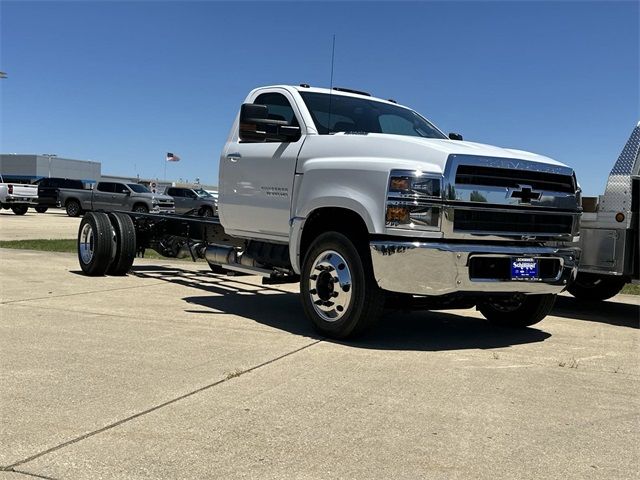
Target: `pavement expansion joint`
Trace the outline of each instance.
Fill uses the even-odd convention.
[[[40,479],[49,480],[58,480],[53,477],[42,475],[20,470],[16,470],[12,468],[7,468],[9,469],[2,469],[2,471],[5,471],[18,474]]]
[[[158,282],[150,284],[135,286],[120,287],[116,288],[87,291],[78,292],[74,293],[58,295],[51,295],[40,297],[12,300],[4,301],[0,301],[0,305],[5,305],[17,303],[21,303],[33,301],[67,297],[98,293],[122,290],[138,289],[156,286],[164,284],[164,282]]]
[[[177,397],[127,417],[95,430],[79,436],[40,452],[6,466],[0,468],[0,471],[9,471],[46,479],[55,480],[48,477],[23,472],[15,470],[15,467],[28,463],[36,459],[106,431],[114,428],[148,414],[210,389],[238,377],[274,363],[285,358],[300,352],[317,344],[325,340],[319,339],[259,364],[244,370],[234,372],[224,378]]]

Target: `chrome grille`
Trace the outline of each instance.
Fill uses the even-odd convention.
[[[470,185],[500,187],[513,188],[517,188],[521,185],[526,185],[535,190],[543,190],[570,193],[574,193],[576,189],[575,182],[573,176],[553,173],[523,170],[517,170],[470,165],[459,165],[456,170],[455,183],[459,185]]]
[[[548,238],[565,241],[571,240],[578,230],[580,213],[579,202],[579,192],[573,170],[564,166],[518,159],[486,157],[471,155],[450,155],[444,173],[443,211],[442,232],[449,238],[473,238],[479,236],[496,239],[525,240],[535,238]]]

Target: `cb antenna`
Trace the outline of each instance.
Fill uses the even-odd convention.
[[[329,99],[329,103],[328,122],[327,126],[328,132],[326,133],[331,134],[331,124],[332,102],[333,80],[334,70],[335,48],[335,42],[336,36],[334,33],[333,36],[332,48],[331,63],[330,88]]]

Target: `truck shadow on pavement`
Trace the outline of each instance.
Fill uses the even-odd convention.
[[[553,310],[552,315],[565,318],[590,321],[591,322],[604,323],[616,326],[622,326],[636,329],[640,328],[640,305],[610,301],[586,302],[572,297],[564,296],[558,296]]]
[[[230,277],[213,274],[207,270],[195,271],[172,267],[146,266],[135,266],[130,273],[136,276],[165,281],[206,292],[205,295],[190,296],[182,298],[188,305],[184,312],[202,315],[218,315],[231,314],[252,320],[260,324],[298,335],[318,339],[322,338],[313,329],[304,314],[298,293],[289,291],[278,285],[260,285],[248,280],[249,277]],[[514,330],[495,328],[483,319],[467,316],[463,309],[459,315],[449,313],[420,311],[409,313],[391,310],[386,312],[377,326],[363,338],[347,342],[351,347],[391,350],[418,350],[427,351],[498,348],[514,345],[541,342],[550,337],[549,333],[533,328]]]

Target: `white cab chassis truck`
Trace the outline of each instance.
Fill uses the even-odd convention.
[[[178,215],[150,215],[136,212],[88,213],[81,222],[78,239],[78,255],[82,270],[89,275],[126,274],[136,257],[150,247],[166,257],[205,258],[215,273],[239,272],[262,276],[265,283],[299,282],[304,311],[319,333],[336,339],[360,335],[378,319],[385,306],[422,309],[477,308],[493,324],[520,328],[539,322],[551,311],[556,295],[566,289],[576,276],[579,249],[573,245],[579,228],[580,192],[572,169],[552,159],[527,152],[462,141],[460,134],[444,134],[420,114],[391,100],[375,98],[363,92],[336,88],[331,90],[301,86],[266,86],[250,92],[236,117],[220,157],[219,218],[197,218]]]
[[[606,300],[619,293],[625,284],[631,282],[636,283],[640,282],[640,238],[639,223],[640,201],[640,122],[632,132],[610,173],[604,194],[598,197],[583,197],[582,201],[584,210],[582,217],[580,232],[580,246],[582,253],[577,279],[569,288],[569,292],[579,299],[590,301]]]

